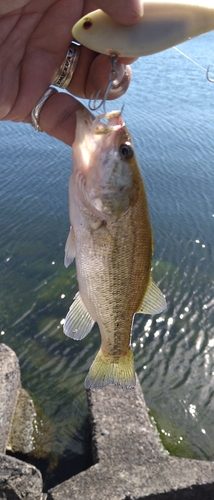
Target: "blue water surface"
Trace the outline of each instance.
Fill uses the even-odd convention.
[[[136,153],[146,186],[155,240],[153,275],[167,299],[167,311],[160,315],[152,317],[136,315],[133,334],[133,344],[136,367],[145,397],[165,444],[172,453],[202,459],[214,460],[214,209],[214,86],[206,80],[206,67],[214,65],[214,32],[179,45],[179,49],[197,62],[199,67],[172,48],[162,53],[140,59],[133,64],[133,79],[127,94],[117,102],[107,103],[108,110],[121,107],[124,102],[124,118],[134,140]],[[0,301],[0,340],[13,348],[20,359],[23,386],[28,390],[53,426],[51,450],[59,455],[68,449],[81,454],[84,447],[79,430],[88,411],[83,381],[100,344],[99,330],[96,326],[89,336],[79,343],[65,337],[62,330],[62,321],[77,290],[77,284],[74,264],[66,270],[63,265],[65,243],[69,229],[67,188],[71,167],[71,148],[45,134],[37,134],[30,125],[0,122],[0,252],[1,274]]]

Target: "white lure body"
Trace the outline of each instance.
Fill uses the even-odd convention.
[[[133,58],[141,56],[145,56],[162,51],[189,39],[210,31],[214,29],[214,1],[180,0],[169,1],[165,0],[149,0],[144,2],[144,12],[142,17],[138,23],[134,25],[123,25],[115,21],[101,10],[95,10],[82,18],[73,26],[72,33],[75,39],[83,45],[96,52],[109,55],[114,53],[121,57],[129,57]]]

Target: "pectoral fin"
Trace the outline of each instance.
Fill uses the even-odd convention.
[[[150,279],[148,287],[141,306],[137,313],[152,314],[156,314],[160,313],[164,310],[166,309],[166,301],[164,296],[158,287],[153,280],[151,276]]]
[[[73,302],[69,310],[65,319],[65,322],[63,326],[63,330],[65,334],[75,340],[80,340],[84,338],[91,330],[94,324],[94,321],[88,312],[80,296],[79,291],[75,297]]]
[[[66,243],[65,247],[65,251],[64,264],[66,268],[70,265],[75,257],[75,237],[73,227],[71,226]]]

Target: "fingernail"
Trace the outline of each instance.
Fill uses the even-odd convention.
[[[144,1],[142,0],[132,0],[132,7],[134,11],[135,12],[141,17],[143,16],[144,10]]]

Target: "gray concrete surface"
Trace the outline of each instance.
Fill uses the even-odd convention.
[[[37,415],[35,407],[32,399],[27,392],[21,386],[19,393],[16,406],[14,412],[9,438],[7,445],[7,449],[15,453],[19,453],[26,454],[33,453],[34,455],[35,449],[34,427],[37,422]]]
[[[5,453],[10,431],[10,427],[20,388],[21,384],[20,379],[20,373],[19,362],[17,357],[15,353],[9,347],[4,344],[0,344],[0,453]]]
[[[33,466],[9,456],[5,455],[5,451],[15,407],[20,389],[20,372],[18,360],[13,351],[4,344],[0,344],[0,500],[141,500],[214,500],[214,463],[175,458],[168,455],[163,448],[156,430],[149,420],[146,406],[138,379],[135,390],[122,390],[113,386],[107,387],[93,392],[87,391],[92,434],[92,441],[94,465],[90,468],[55,487],[46,494],[42,492],[42,478],[40,472]]]
[[[175,458],[168,455],[163,449],[156,431],[150,422],[140,385],[137,379],[136,390],[123,390],[112,386],[104,388],[94,392],[88,392],[89,407],[93,436],[93,451],[95,464],[89,469],[75,476],[54,488],[48,492],[48,500],[102,500],[106,499],[115,500],[138,500],[142,499],[153,500],[214,500],[214,463]]]
[[[6,455],[0,454],[0,500],[45,500],[46,496],[43,495],[42,490],[43,485],[41,473],[35,467],[31,465]]]
[[[43,493],[43,483],[41,473],[34,466],[6,455],[6,448],[10,442],[12,425],[14,425],[13,433],[16,433],[16,424],[14,421],[14,416],[17,410],[17,402],[20,398],[20,394],[24,394],[21,388],[19,360],[13,351],[9,347],[4,344],[0,344],[0,500],[45,500],[47,495]]]

